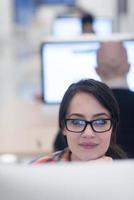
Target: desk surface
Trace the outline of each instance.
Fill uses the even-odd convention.
[[[54,139],[56,134],[57,128],[58,110],[58,106],[46,106],[39,102],[31,101],[26,101],[20,100],[18,99],[9,104],[2,109],[0,116],[0,153],[7,153],[28,154],[45,153],[51,152]]]

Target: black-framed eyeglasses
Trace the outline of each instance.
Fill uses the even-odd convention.
[[[110,130],[112,126],[112,119],[110,118],[101,118],[89,121],[82,119],[74,118],[70,119],[72,118],[68,119],[65,119],[65,125],[67,130],[71,132],[78,133],[79,133],[83,132],[86,128],[88,124],[90,125],[93,131],[97,133],[101,133],[106,132]]]

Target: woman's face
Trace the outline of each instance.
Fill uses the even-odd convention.
[[[112,130],[112,128],[109,130],[105,132],[99,133],[93,131],[89,123],[86,128],[83,132],[77,133],[68,131],[65,126],[63,133],[66,135],[68,143],[69,149],[71,150],[72,154],[71,159],[74,160],[81,160],[83,161],[94,160],[103,156],[104,156],[109,146]],[[83,121],[78,121],[80,120],[78,119],[90,121],[98,119],[97,124],[95,120],[94,127],[100,130],[102,125],[105,120],[105,119],[110,118],[110,115],[107,109],[103,107],[95,97],[84,92],[78,92],[72,99],[69,106],[66,118],[69,119],[74,119],[69,121],[69,126],[75,128],[73,129],[78,128],[77,130],[79,130],[79,125],[81,126],[81,122],[83,127]]]

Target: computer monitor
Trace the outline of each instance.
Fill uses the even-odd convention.
[[[65,163],[51,164],[47,164],[40,166],[39,165],[33,166],[32,165],[28,166],[19,165],[17,166],[12,165],[6,166],[0,166],[0,199],[3,200],[76,200],[74,199],[81,200],[103,200],[134,200],[134,191],[133,187],[134,183],[134,175],[133,171],[134,167],[134,161],[115,161],[111,163],[107,162],[93,162],[91,161],[87,163]]]
[[[81,21],[79,17],[75,16],[60,16],[56,18],[55,19],[53,23],[52,32],[53,35],[57,37],[76,36],[81,35],[82,29],[81,25]]]
[[[80,41],[76,40],[78,41],[63,41],[55,42],[57,41],[49,42],[44,42],[42,45],[41,51],[42,67],[42,92],[44,102],[50,104],[60,103],[63,96],[63,95],[70,84],[81,79],[90,78],[97,79],[95,80],[100,80],[100,79],[95,70],[96,64],[96,51],[100,45],[99,42],[95,41]]]
[[[70,84],[81,79],[92,78],[97,80],[101,80],[101,79],[96,72],[95,68],[97,64],[96,61],[96,52],[100,45],[100,41],[82,40],[84,41],[77,40],[73,41],[60,41],[44,42],[41,49],[42,69],[42,93],[44,102],[48,104],[53,104],[60,103],[64,93]],[[128,57],[131,67],[129,72],[127,78],[129,89],[134,91],[134,60],[133,56],[134,48],[134,40],[123,40],[123,45],[127,48]]]
[[[57,37],[73,36],[77,36],[82,34],[82,24],[80,16],[75,16],[67,15],[63,16],[64,15],[56,17],[53,23],[52,32],[53,35]],[[113,31],[113,20],[111,18],[105,17],[96,17],[93,24],[93,28],[96,34],[101,36],[105,36],[110,35]]]
[[[111,18],[105,17],[96,17],[93,24],[93,28],[95,32],[97,35],[106,36],[110,35],[113,31],[113,20]]]

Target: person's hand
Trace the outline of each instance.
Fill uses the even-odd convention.
[[[112,157],[107,156],[103,156],[95,160],[93,160],[93,162],[100,161],[113,161]]]

